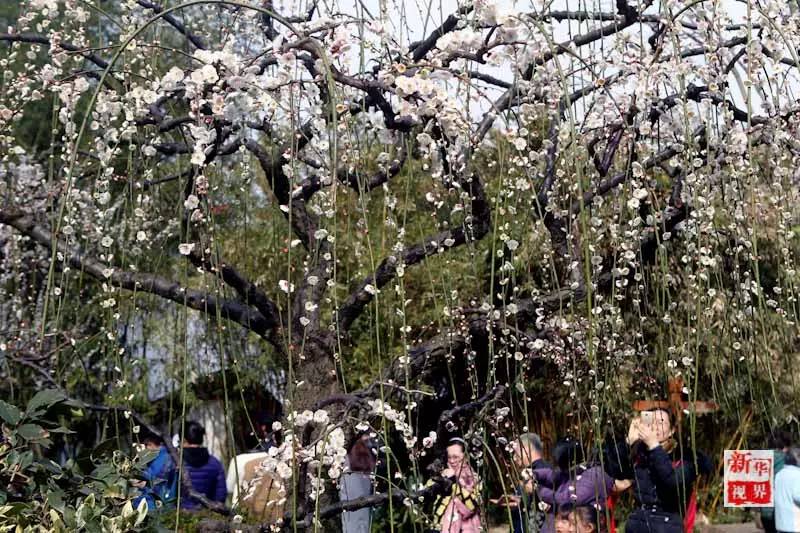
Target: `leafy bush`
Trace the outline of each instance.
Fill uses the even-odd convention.
[[[34,395],[23,409],[0,400],[0,421],[3,425],[0,440],[0,530],[73,532],[116,532],[141,530],[146,526],[147,507],[144,502],[134,509],[135,491],[128,482],[153,456],[149,453],[139,453],[132,457],[127,456],[113,446],[113,442],[102,443],[87,455],[67,460],[63,466],[48,456],[53,450],[53,439],[60,435],[66,439],[73,433],[60,422],[68,418],[82,415],[81,405],[67,398],[58,390],[43,390]]]

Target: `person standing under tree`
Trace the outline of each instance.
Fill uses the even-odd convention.
[[[626,440],[613,445],[611,450],[607,450],[607,467],[609,475],[618,480],[632,480],[636,508],[627,519],[625,533],[679,533],[692,531],[696,512],[695,484],[699,476],[710,473],[711,465],[707,457],[684,446],[680,446],[674,437],[675,431],[670,412],[662,409],[643,412],[631,422]]]
[[[184,430],[184,437],[182,445],[182,468],[185,468],[191,481],[192,487],[195,491],[206,496],[209,500],[224,503],[227,497],[226,480],[223,466],[217,458],[210,455],[207,448],[203,446],[205,431],[202,425],[194,421],[186,422]],[[187,494],[180,494],[180,505],[181,509],[193,510],[201,508],[201,503]]]
[[[536,490],[533,490],[532,479],[532,471],[548,469],[552,466],[543,459],[543,445],[540,437],[534,433],[523,433],[512,444],[512,461],[520,476],[522,478],[513,495],[490,501],[509,508],[511,515],[511,532],[516,533],[552,533],[554,529],[554,509],[550,508],[546,511],[540,508],[541,501]]]
[[[774,495],[775,511],[775,529],[781,533],[800,533],[800,447],[791,447],[786,455],[785,465],[775,477]]]
[[[466,452],[467,448],[464,440],[459,438],[452,438],[448,443],[446,450],[447,467],[441,472],[442,477],[449,479],[453,481],[450,493],[437,499],[434,504],[434,514],[441,533],[479,533],[481,529],[479,501],[479,479],[469,464]]]
[[[362,433],[357,435],[348,448],[345,470],[341,477],[340,492],[340,501],[347,501],[370,495],[373,491],[373,478],[377,461],[376,456],[371,445],[368,433]],[[363,508],[351,511],[343,511],[341,515],[343,533],[370,533],[372,512],[370,507]]]
[[[774,474],[776,477],[783,467],[792,442],[790,433],[783,431],[776,431],[770,438],[769,446],[774,452]],[[776,533],[775,518],[775,511],[774,507],[764,507],[760,509],[760,517],[762,526],[765,533]]]

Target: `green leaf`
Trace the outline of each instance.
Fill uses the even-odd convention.
[[[49,408],[53,404],[63,401],[66,397],[62,392],[56,389],[46,389],[36,393],[33,398],[29,401],[26,410],[26,412],[30,413],[41,407]]]
[[[52,433],[71,434],[75,434],[76,432],[62,426],[57,427],[48,430]]]
[[[53,475],[59,475],[63,473],[63,470],[59,464],[51,460],[44,460],[39,463],[42,467]]]
[[[134,463],[137,467],[144,468],[153,460],[159,455],[159,451],[154,450],[150,450],[145,448],[145,449],[137,454],[134,459]]]
[[[103,441],[98,444],[89,452],[89,456],[94,459],[97,459],[109,454],[118,449],[118,438],[112,437]]]
[[[37,440],[46,438],[48,434],[46,430],[41,426],[37,424],[32,424],[28,423],[22,425],[17,428],[17,433],[23,438],[27,440]]]
[[[134,526],[140,525],[145,519],[147,515],[148,509],[147,503],[143,497],[139,503],[136,510],[137,512],[137,517]]]
[[[50,506],[58,512],[63,514],[65,509],[64,494],[63,490],[55,490],[47,493],[47,500]]]
[[[14,425],[18,424],[22,417],[21,411],[16,407],[1,400],[0,401],[0,416],[7,424]]]

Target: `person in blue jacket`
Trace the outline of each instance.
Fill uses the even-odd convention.
[[[224,503],[227,496],[226,478],[224,469],[220,461],[209,453],[207,448],[203,446],[205,431],[202,425],[194,421],[190,421],[185,424],[182,448],[182,466],[186,471],[191,482],[192,488],[212,501]],[[180,496],[180,508],[191,510],[202,508],[202,504],[197,500],[183,490]]]
[[[158,452],[156,457],[152,459],[142,473],[141,480],[137,485],[141,491],[141,496],[135,501],[136,506],[143,498],[147,503],[148,509],[153,510],[158,506],[157,502],[168,504],[174,501],[177,491],[177,471],[173,460],[163,442],[162,438],[153,434],[143,437],[142,442],[148,450]]]

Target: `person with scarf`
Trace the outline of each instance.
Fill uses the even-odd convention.
[[[458,437],[449,440],[446,450],[447,456],[447,466],[441,473],[442,477],[447,478],[453,481],[450,492],[443,496],[438,497],[434,504],[434,515],[441,533],[479,533],[481,529],[479,510],[479,498],[480,486],[478,478],[468,462],[466,455],[466,442]]]
[[[669,411],[657,409],[644,412],[632,421],[626,441],[613,443],[607,453],[606,467],[609,475],[618,480],[632,480],[636,506],[626,522],[625,533],[692,533],[696,512],[695,484],[699,477],[711,472],[711,461],[704,455],[678,443],[675,438],[675,428]]]

